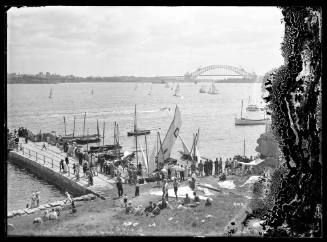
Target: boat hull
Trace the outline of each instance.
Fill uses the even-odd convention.
[[[85,139],[81,138],[78,138],[73,140],[78,144],[85,144],[92,143],[96,143],[100,142],[100,138],[85,138],[87,139],[83,138]]]
[[[141,131],[136,131],[138,132],[131,131],[127,132],[127,136],[138,136],[148,134],[150,134],[150,130],[145,130]]]
[[[243,119],[237,118],[235,118],[235,125],[265,125],[267,120],[269,119],[255,119],[257,120],[252,119],[248,119],[242,118]]]

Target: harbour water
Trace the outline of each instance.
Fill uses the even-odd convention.
[[[105,144],[113,144],[113,130],[115,121],[119,123],[120,142],[124,150],[133,151],[135,147],[134,137],[127,137],[127,131],[133,130],[134,114],[134,105],[137,104],[137,124],[138,128],[152,129],[151,134],[147,136],[148,152],[150,156],[158,130],[162,140],[174,116],[175,105],[179,106],[182,117],[182,127],[179,134],[187,145],[191,147],[194,132],[200,127],[200,134],[199,149],[201,156],[213,159],[217,157],[228,158],[238,154],[243,154],[243,142],[245,138],[245,152],[246,156],[255,155],[256,140],[265,130],[265,125],[245,126],[234,126],[234,118],[241,114],[241,100],[244,100],[243,116],[250,115],[254,118],[263,118],[263,113],[247,114],[245,110],[250,95],[252,101],[256,100],[260,103],[261,89],[261,83],[219,83],[215,84],[219,94],[211,95],[198,92],[203,84],[181,83],[180,88],[182,97],[173,97],[173,91],[161,84],[141,83],[137,84],[133,83],[63,83],[61,84],[19,84],[7,85],[7,122],[10,130],[22,126],[27,128],[35,133],[56,131],[57,134],[64,134],[64,124],[63,119],[65,115],[67,134],[72,133],[74,116],[76,117],[75,134],[80,136],[83,132],[83,122],[84,112],[86,112],[86,126],[85,133],[96,134],[97,120],[99,120],[99,129],[102,136],[102,125],[105,120]],[[172,149],[172,157],[180,158],[178,151],[183,149],[179,138]],[[8,177],[8,190],[21,189],[14,179],[10,181]],[[144,137],[140,137],[137,143],[145,149]],[[16,169],[8,169],[8,176],[17,173]],[[32,191],[28,191],[31,186],[25,186],[29,198]],[[53,98],[48,98],[51,87],[53,91]]]

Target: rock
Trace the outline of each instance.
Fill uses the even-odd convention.
[[[39,217],[35,218],[34,217],[33,224],[38,223],[42,223],[42,219]]]
[[[62,206],[66,203],[63,201],[58,201],[58,205],[61,206]]]
[[[137,226],[139,223],[133,223],[133,227]]]
[[[12,231],[15,230],[15,226],[14,228],[13,224],[8,223],[7,226],[8,231]]]
[[[46,209],[45,205],[41,205],[40,204],[39,209],[42,210]]]
[[[21,215],[25,214],[24,210],[20,210],[22,209],[18,210],[17,211],[17,215]]]
[[[24,208],[24,212],[28,214],[29,214],[33,213],[32,209],[27,209],[29,208],[25,209]]]
[[[76,201],[82,201],[84,199],[83,196],[79,196],[81,197],[77,197],[72,200]]]
[[[174,217],[171,217],[167,220],[171,221],[173,218]]]
[[[14,216],[13,212],[8,212],[7,214],[7,218],[10,218]]]
[[[50,208],[52,206],[48,204],[45,204],[44,207],[46,208]]]

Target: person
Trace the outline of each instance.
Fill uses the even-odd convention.
[[[92,186],[93,186],[93,173],[91,172],[89,172],[89,185]]]
[[[196,192],[193,192],[194,198],[194,203],[200,203],[200,199],[198,195],[197,196]]]
[[[135,197],[138,196],[139,196],[139,189],[140,185],[138,180],[136,181],[135,192]]]
[[[72,196],[66,191],[65,193],[66,197],[65,203],[69,202],[70,203],[72,204],[73,202]]]
[[[194,161],[191,165],[191,172],[192,174],[196,172],[196,168],[195,163]]]
[[[168,202],[168,190],[169,186],[168,181],[167,179],[164,186],[165,192],[165,197]]]
[[[211,159],[209,162],[209,175],[211,176],[212,175],[213,167],[213,162]]]
[[[190,185],[190,187],[194,192],[195,188],[195,183],[196,181],[194,177],[192,177],[191,180]]]
[[[162,198],[162,199],[157,205],[161,210],[168,207],[168,203],[165,198]]]
[[[213,200],[211,198],[207,198],[205,204],[205,206],[211,206],[212,204],[211,200]]]
[[[36,204],[36,194],[34,193],[32,193],[31,202],[30,208],[35,208]]]
[[[159,215],[160,214],[160,210],[159,206],[155,203],[153,203],[153,207],[152,214],[155,215]]]
[[[45,142],[44,142],[41,150],[45,149],[46,151],[47,148]]]
[[[213,173],[216,175],[218,175],[218,159],[217,157],[214,163],[215,172]]]
[[[190,202],[190,197],[189,199],[188,193],[186,193],[186,197],[184,199],[182,204],[185,206],[186,205],[190,204],[191,200]]]
[[[63,159],[61,159],[59,164],[60,172],[63,172],[64,168],[63,167],[63,161],[64,163]]]
[[[174,189],[175,197],[176,195],[176,200],[178,200],[178,195],[177,195],[179,183],[178,183],[177,179],[174,179],[173,185]]]
[[[168,167],[167,172],[168,170],[168,179],[171,179],[171,164],[169,164]]]
[[[79,181],[80,178],[79,173],[80,167],[78,162],[75,167],[76,171],[75,169],[76,181]]]
[[[75,176],[76,172],[76,165],[77,164],[73,163],[73,173]]]
[[[201,159],[200,162],[198,165],[199,172],[200,174],[199,173],[200,177],[203,177],[203,168],[204,166]]]
[[[87,167],[87,163],[88,162],[84,161],[83,166],[83,175],[85,178]]]
[[[28,142],[28,136],[26,134],[25,141],[26,145]]]
[[[219,167],[218,171],[219,175],[222,171],[222,164],[223,162],[221,156],[218,163],[218,169]]]
[[[35,195],[36,205],[36,207],[39,207],[40,201],[40,193],[38,190]]]
[[[150,213],[152,213],[154,206],[153,208],[153,203],[151,200],[149,203],[149,207],[148,205],[144,210],[144,211],[146,214],[147,215]]]
[[[127,205],[126,203],[125,209],[126,213],[126,214],[130,214],[133,213],[134,209],[132,205],[132,203],[130,200]]]
[[[69,177],[70,173],[69,162],[68,153],[67,156],[65,158],[65,162],[67,166],[68,174]]]
[[[162,197],[166,196],[165,195],[165,186],[166,180],[163,180],[162,189]]]
[[[180,170],[180,175],[181,181],[185,181],[185,169],[182,164]]]
[[[117,181],[118,179],[117,184],[119,197],[123,196],[123,190],[122,181],[120,177],[118,177]]]
[[[128,200],[127,194],[125,194],[123,200],[125,207],[126,209]]]
[[[47,142],[49,148],[50,142],[50,138],[51,137],[47,136]]]

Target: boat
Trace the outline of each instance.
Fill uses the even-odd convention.
[[[74,138],[74,141],[78,144],[83,144],[94,143],[98,143],[100,140],[101,139],[97,136],[94,137],[94,135],[90,136],[86,136],[79,138]]]
[[[50,91],[49,98],[52,98],[53,93],[53,89],[51,87]]]
[[[173,95],[173,96],[180,97],[181,97],[180,92],[180,84],[178,83],[175,89],[175,91]]]
[[[93,95],[94,91],[93,93],[93,88],[91,91],[91,95]]]
[[[243,118],[242,115],[243,103],[243,99],[242,101],[241,110],[241,114],[240,118],[235,118],[235,125],[265,125],[267,120],[268,120],[268,118],[258,119],[253,119]]]
[[[210,94],[218,94],[218,92],[214,84],[214,82],[212,82],[211,86],[208,91],[207,93]]]
[[[139,136],[143,135],[150,134],[151,131],[150,130],[142,129],[137,128],[137,119],[136,110],[136,106],[135,104],[134,120],[134,129],[133,131],[129,131],[127,132],[127,136]]]
[[[249,104],[246,108],[246,111],[252,111],[250,112],[260,111],[261,110],[257,105],[253,104]]]
[[[148,93],[148,95],[152,95],[152,85],[151,83],[150,89]]]
[[[164,139],[162,143],[160,137],[160,132],[157,132],[157,138],[155,142],[154,147],[149,160],[148,163],[148,167],[149,173],[162,169],[165,163],[169,162],[172,149],[173,146],[176,140],[179,135],[179,131],[181,128],[182,123],[180,110],[179,109],[177,105],[176,105],[174,117],[171,123]]]
[[[198,91],[201,93],[206,93],[206,89],[205,86],[202,86],[200,90]]]
[[[248,106],[246,107],[246,111],[254,112],[259,111],[260,111],[260,107],[259,109],[258,105],[254,104],[250,104],[250,97],[249,95]]]

